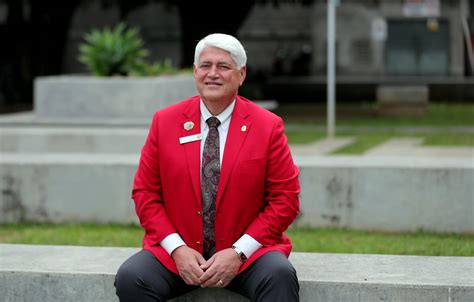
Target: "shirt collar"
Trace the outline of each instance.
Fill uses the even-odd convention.
[[[225,110],[215,117],[218,118],[221,123],[219,127],[226,131],[230,124],[229,121],[235,106],[235,98],[232,102]],[[201,120],[204,121],[204,125],[208,126],[207,125],[206,121],[208,118],[213,116],[209,111],[202,100],[201,98],[200,103]]]

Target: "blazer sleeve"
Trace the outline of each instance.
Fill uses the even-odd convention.
[[[278,118],[273,129],[268,149],[268,156],[265,180],[265,206],[263,210],[249,226],[245,232],[252,237],[265,247],[272,246],[280,242],[284,232],[299,214],[299,199],[300,187],[298,178],[299,174],[299,168],[294,164],[284,131],[282,118]]]
[[[138,168],[134,178],[132,197],[135,203],[135,209],[141,225],[144,228],[148,244],[153,245],[157,244],[168,235],[177,231],[168,217],[164,207],[162,191],[162,184],[160,175],[159,138],[159,132],[158,113],[155,113],[146,141],[142,149]]]

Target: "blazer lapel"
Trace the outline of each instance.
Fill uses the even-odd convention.
[[[187,161],[194,192],[196,196],[196,200],[199,202],[198,206],[201,207],[201,203],[200,174],[200,140],[195,141],[182,144],[185,151]],[[200,124],[200,118],[199,97],[197,97],[191,101],[189,105],[183,113],[183,118],[180,122],[179,126],[181,129],[181,137],[193,135],[201,133]],[[190,122],[194,123],[194,127],[190,130],[186,130],[184,126],[185,122]]]
[[[237,96],[234,111],[232,116],[228,133],[223,157],[219,183],[217,196],[216,199],[216,208],[217,208],[225,190],[228,181],[246,137],[251,127],[251,123],[247,118],[249,115],[247,108],[246,103]]]

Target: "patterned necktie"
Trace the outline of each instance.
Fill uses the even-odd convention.
[[[205,259],[209,259],[215,252],[214,219],[215,221],[215,206],[220,173],[220,150],[219,133],[217,129],[221,122],[215,117],[209,117],[206,121],[209,127],[209,131],[204,146],[202,158],[202,174],[201,183],[203,214],[203,228],[204,234],[203,251],[204,249],[203,255]]]

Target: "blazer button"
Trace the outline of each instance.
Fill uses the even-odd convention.
[[[200,241],[196,241],[196,244],[200,245],[202,243]]]
[[[202,216],[202,212],[201,211],[197,211],[197,214],[200,216]]]

